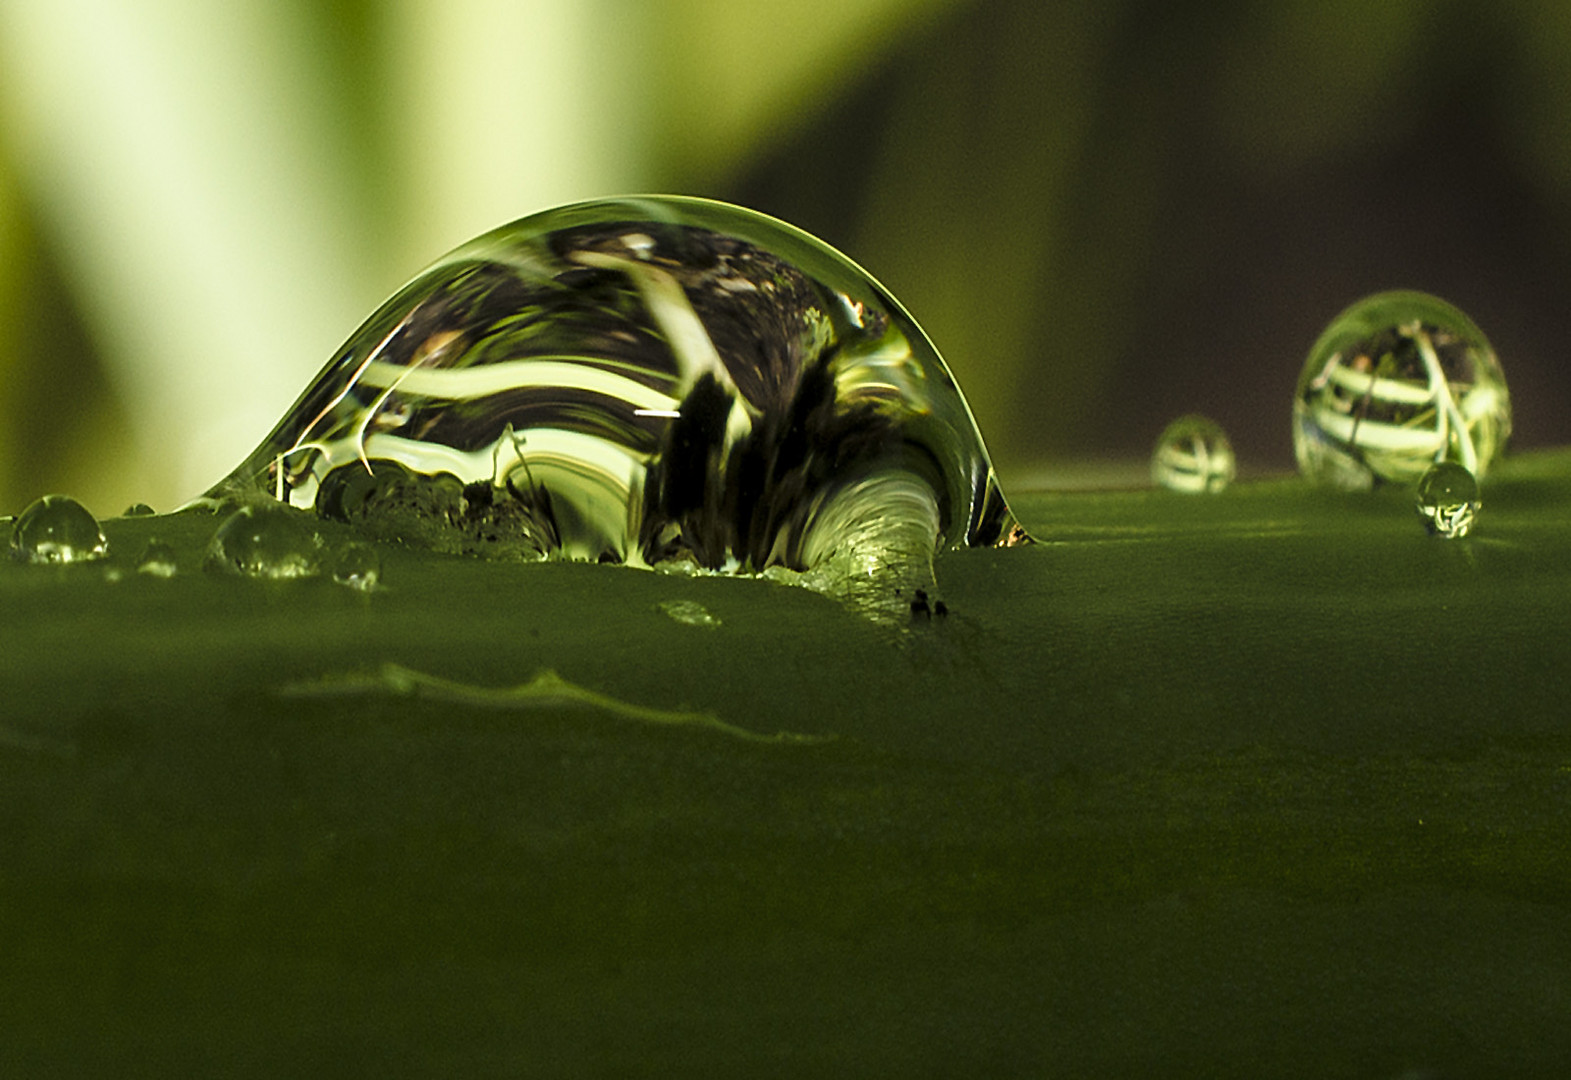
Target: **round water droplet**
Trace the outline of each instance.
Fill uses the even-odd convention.
[[[1461,311],[1432,296],[1409,290],[1372,295],[1341,313],[1315,343],[1301,375],[1294,404],[1294,444],[1300,472],[1314,481],[1343,489],[1366,490],[1380,482],[1413,483],[1436,462],[1454,461],[1481,479],[1502,452],[1511,429],[1511,410],[1503,371],[1485,336]]]
[[[649,566],[680,559],[714,570],[804,569],[830,558],[883,566],[882,549],[900,551],[929,568],[935,548],[1011,544],[1027,540],[1005,501],[972,416],[949,370],[915,322],[882,287],[841,253],[789,225],[738,207],[698,199],[659,197],[576,204],[525,218],[460,247],[394,296],[352,336],[253,455],[212,492],[263,491],[298,508],[351,522],[369,534],[448,550],[511,558],[563,557]]]
[[[280,505],[246,505],[229,516],[218,526],[208,550],[207,564],[208,568],[268,579],[290,579],[312,576],[318,573],[319,540],[308,524],[309,519],[296,511]]]
[[[336,554],[333,563],[333,577],[338,583],[366,592],[373,591],[379,587],[381,576],[381,556],[374,546],[363,542],[355,541],[344,545]]]
[[[1151,477],[1156,485],[1184,493],[1214,493],[1224,490],[1236,476],[1236,460],[1230,441],[1219,424],[1203,416],[1187,415],[1174,421],[1166,427],[1157,441],[1151,461]]]
[[[170,578],[177,573],[177,562],[175,552],[171,545],[154,537],[146,543],[138,559],[136,568],[139,573],[160,578]]]
[[[157,512],[149,505],[142,502],[132,503],[122,514],[121,517],[134,517],[153,516]]]
[[[107,552],[107,541],[96,518],[80,503],[71,497],[62,495],[45,495],[29,505],[15,521],[12,528],[11,549],[14,557],[32,563],[70,563],[103,558]]]
[[[1471,530],[1481,504],[1477,482],[1469,471],[1454,462],[1442,462],[1428,469],[1418,483],[1416,507],[1431,534],[1450,539],[1465,537]]]

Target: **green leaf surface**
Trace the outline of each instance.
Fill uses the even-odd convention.
[[[1476,532],[1461,542],[1429,538],[1405,493],[1335,496],[1286,479],[1242,484],[1209,498],[1150,491],[1016,495],[1014,506],[1039,544],[944,555],[938,572],[949,613],[896,630],[868,623],[814,592],[761,580],[682,576],[595,565],[489,563],[384,545],[382,588],[366,594],[322,578],[268,583],[200,569],[217,519],[201,512],[107,521],[108,561],[64,567],[0,564],[0,965],[0,1073],[55,1074],[829,1075],[1549,1076],[1571,1059],[1571,693],[1571,451],[1514,458],[1490,476]],[[181,570],[168,580],[136,573],[136,555],[154,535],[173,546]],[[719,624],[678,621],[696,603]]]

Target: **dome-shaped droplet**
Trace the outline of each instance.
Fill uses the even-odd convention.
[[[1188,415],[1176,419],[1163,430],[1154,447],[1151,464],[1151,475],[1154,484],[1175,491],[1189,493],[1214,493],[1224,490],[1236,477],[1236,459],[1230,442],[1220,425],[1204,416]]]
[[[1465,537],[1471,530],[1481,504],[1478,485],[1472,473],[1454,462],[1442,462],[1429,468],[1418,483],[1416,491],[1416,508],[1431,534],[1450,539]]]
[[[46,495],[33,502],[17,517],[12,526],[11,549],[14,557],[32,563],[70,563],[103,558],[107,552],[107,541],[96,518],[78,501],[66,495]]]
[[[338,549],[332,560],[334,580],[341,584],[366,592],[374,591],[380,584],[382,568],[380,555],[375,546],[361,541],[351,541]]]
[[[1026,538],[1006,504],[972,416],[949,370],[915,322],[883,288],[845,256],[789,225],[744,209],[698,199],[652,197],[571,205],[523,219],[462,246],[395,295],[353,335],[264,442],[213,494],[261,490],[291,505],[352,522],[369,534],[449,550],[507,557],[555,556],[647,566],[678,559],[715,569],[807,568],[854,553],[859,567],[931,559],[935,548],[1011,544]]]
[[[1301,375],[1294,403],[1294,445],[1300,471],[1312,480],[1342,489],[1364,490],[1380,482],[1413,483],[1435,462],[1454,461],[1481,479],[1502,452],[1511,429],[1511,410],[1504,376],[1496,356],[1481,331],[1459,310],[1433,296],[1409,290],[1372,295],[1341,313],[1315,343]]]
[[[175,551],[171,545],[161,540],[155,538],[149,540],[144,547],[138,559],[136,568],[139,573],[155,577],[166,578],[174,576],[178,569]]]
[[[225,519],[216,530],[208,551],[207,564],[210,568],[266,579],[288,579],[312,576],[318,573],[320,542],[304,514],[280,505],[264,503],[244,506]]]
[[[137,502],[128,506],[122,513],[121,517],[137,517],[152,516],[157,513],[151,506],[143,502]]]

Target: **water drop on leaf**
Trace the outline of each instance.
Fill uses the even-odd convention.
[[[107,541],[96,518],[80,503],[71,497],[62,495],[45,495],[28,506],[12,525],[11,549],[14,557],[34,564],[70,563],[100,559],[107,554]]]
[[[281,505],[263,503],[241,507],[219,525],[210,544],[206,564],[208,568],[268,579],[289,579],[313,576],[318,573],[320,541],[310,526],[307,516]]]
[[[1481,479],[1502,453],[1511,429],[1511,409],[1502,368],[1484,335],[1463,312],[1431,295],[1398,290],[1368,297],[1341,313],[1316,342],[1303,369],[1294,402],[1293,426],[1295,451],[1300,471],[1315,482],[1350,490],[1366,490],[1381,482],[1414,483],[1435,462],[1453,461]]]
[[[507,558],[559,557],[647,566],[683,559],[712,570],[813,569],[829,563],[927,583],[936,549],[1013,544],[1027,540],[1005,501],[975,423],[950,371],[916,323],[879,284],[842,254],[792,226],[741,208],[699,199],[648,197],[569,205],[511,223],[455,250],[396,294],[349,339],[255,452],[211,493],[217,497],[269,495],[292,506],[348,521],[368,534],[443,550]]]
[[[1203,416],[1187,415],[1172,422],[1162,432],[1153,451],[1151,469],[1153,483],[1170,490],[1188,493],[1215,493],[1224,490],[1236,477],[1236,460],[1230,441],[1219,424]]]
[[[1416,508],[1431,534],[1449,539],[1464,538],[1471,530],[1481,504],[1477,482],[1469,471],[1454,462],[1442,462],[1429,468],[1416,486]]]

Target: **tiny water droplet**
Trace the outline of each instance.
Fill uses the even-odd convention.
[[[353,540],[345,545],[336,553],[333,564],[333,577],[336,582],[361,591],[370,592],[379,588],[381,577],[381,559],[378,550],[371,544]]]
[[[1293,421],[1295,452],[1301,474],[1318,483],[1349,490],[1366,490],[1382,482],[1412,484],[1437,462],[1454,461],[1481,480],[1501,454],[1511,430],[1511,408],[1503,371],[1487,339],[1464,313],[1436,297],[1414,291],[1393,291],[1370,296],[1343,311],[1317,340],[1304,366],[1295,395]]]
[[[153,516],[157,512],[149,505],[142,502],[137,502],[132,504],[122,513],[121,517],[136,517]]]
[[[154,537],[148,541],[138,559],[136,568],[139,573],[155,577],[168,579],[177,573],[176,555],[171,545]]]
[[[1163,430],[1153,450],[1150,473],[1154,484],[1174,491],[1189,493],[1215,493],[1224,490],[1236,477],[1236,459],[1229,439],[1220,425],[1204,416],[1191,414],[1176,419]]]
[[[916,585],[930,582],[935,549],[1029,542],[1005,501],[976,425],[948,367],[916,323],[882,287],[845,256],[794,227],[745,209],[699,199],[652,197],[572,205],[516,221],[460,247],[391,298],[340,349],[256,451],[210,494],[261,494],[347,522],[368,536],[499,558],[559,557],[647,566],[683,559],[715,571],[808,570],[831,558],[850,566],[904,567]]]
[[[254,577],[272,579],[292,579],[312,576],[318,574],[319,539],[309,525],[309,517],[282,505],[265,503],[241,507],[219,525],[209,546],[206,567]]]
[[[1442,462],[1428,469],[1418,483],[1416,491],[1416,508],[1430,534],[1449,539],[1463,538],[1470,532],[1481,504],[1478,485],[1473,475],[1463,467],[1452,462]]]
[[[659,609],[675,621],[687,625],[705,627],[717,627],[721,625],[721,620],[713,615],[699,603],[689,600],[667,600],[658,605]]]
[[[80,503],[71,497],[62,495],[45,495],[29,505],[15,521],[12,528],[11,547],[13,557],[37,564],[70,563],[100,559],[107,554],[107,541],[96,518]]]

